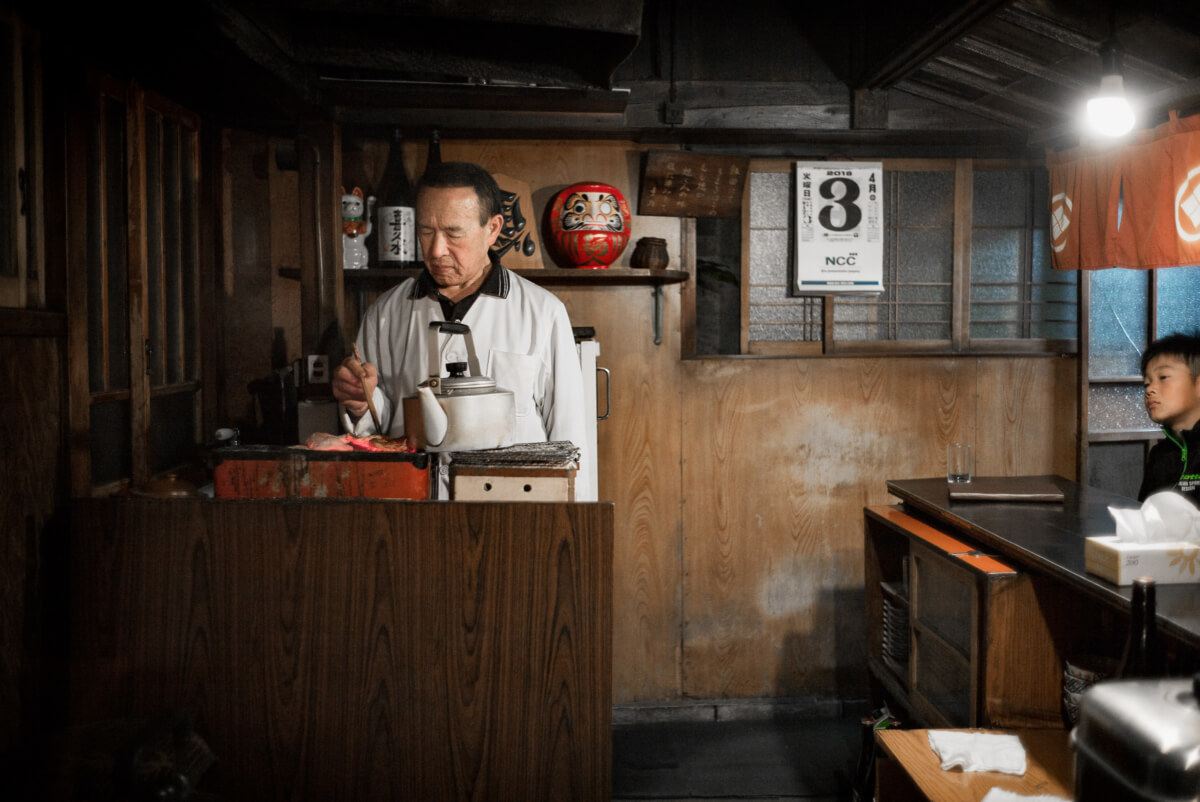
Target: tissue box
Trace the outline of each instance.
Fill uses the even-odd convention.
[[[1085,544],[1085,569],[1118,585],[1131,585],[1138,576],[1149,576],[1160,584],[1200,583],[1200,544],[1186,541],[1178,542],[1139,543],[1120,541],[1116,535],[1087,537]]]

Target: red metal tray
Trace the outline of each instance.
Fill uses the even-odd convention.
[[[424,452],[334,452],[273,445],[250,445],[215,449],[212,453],[214,464],[214,497],[221,498],[341,498],[429,499],[429,455]]]

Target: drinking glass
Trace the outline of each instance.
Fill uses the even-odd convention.
[[[952,484],[967,483],[971,481],[972,470],[971,455],[971,445],[966,443],[949,443],[947,447],[947,481]]]

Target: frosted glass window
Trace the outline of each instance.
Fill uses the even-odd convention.
[[[982,171],[975,173],[973,184],[973,219],[975,226],[1024,227],[1028,201],[1027,173],[1023,171]]]
[[[934,340],[948,341],[951,336],[951,290],[953,278],[953,234],[954,174],[949,171],[908,172],[886,171],[882,187],[884,202],[884,292],[873,296],[843,296],[835,300],[833,340],[837,341]]]
[[[1140,383],[1134,384],[1111,384],[1093,385],[1089,387],[1088,411],[1090,432],[1126,432],[1140,430],[1155,430],[1159,427],[1151,421],[1145,410],[1143,402],[1143,389]]]
[[[1157,271],[1158,290],[1157,297],[1157,332],[1159,337],[1176,332],[1195,333],[1200,327],[1200,266],[1161,269]]]
[[[895,182],[897,199],[896,208],[898,226],[903,227],[950,227],[953,223],[954,195],[954,173],[949,171],[900,172],[901,178]]]
[[[1089,378],[1140,377],[1140,358],[1149,341],[1147,308],[1152,271],[1114,268],[1090,272]],[[1160,271],[1160,282],[1162,274],[1171,271]]]
[[[1013,339],[1030,338],[1071,340],[1077,336],[1078,279],[1076,273],[1051,270],[1047,231],[1048,217],[1046,170],[1013,171],[976,171],[973,176],[973,206],[971,250],[970,334],[973,339]]]
[[[750,228],[763,228],[788,229],[792,215],[790,210],[793,197],[792,186],[792,173],[750,173]]]
[[[797,297],[789,294],[794,238],[791,225],[794,194],[792,173],[781,173],[751,173],[749,177],[751,202],[749,234],[750,278],[749,338],[753,341],[786,342],[820,342],[823,338],[823,297]]]
[[[969,304],[967,321],[953,321],[954,243],[956,172],[948,159],[944,169],[884,171],[881,187],[884,215],[883,292],[876,295],[791,296],[795,267],[793,221],[796,189],[793,171],[749,174],[748,266],[749,340],[820,342],[824,337],[839,342],[921,341],[949,346],[955,325],[968,325],[970,338],[985,340],[1041,339],[1071,341],[1077,337],[1078,273],[1051,270],[1048,240],[1048,181],[1045,169],[977,170],[972,177]],[[833,332],[824,332],[824,303],[832,303]]]

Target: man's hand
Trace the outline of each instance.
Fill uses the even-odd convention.
[[[334,374],[332,381],[332,390],[335,398],[345,406],[348,413],[356,420],[368,412],[367,394],[373,391],[378,382],[377,368],[369,363],[360,362],[356,357],[350,356],[343,361]]]

